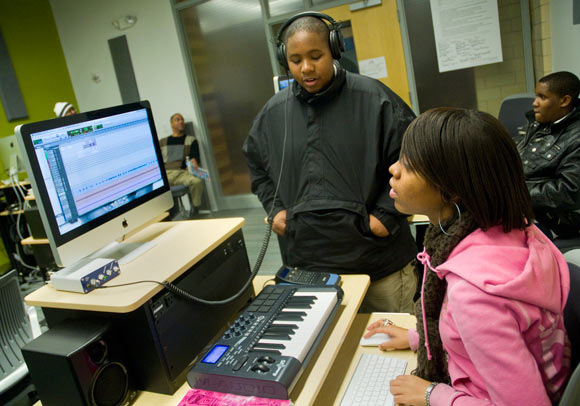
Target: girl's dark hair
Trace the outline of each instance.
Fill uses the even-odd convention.
[[[416,118],[408,127],[402,140],[401,157],[405,164],[440,190],[444,201],[455,202],[469,212],[484,231],[495,225],[502,225],[505,232],[515,229],[523,229],[532,223],[534,217],[529,193],[525,184],[522,164],[514,142],[499,121],[489,114],[483,112],[454,108],[436,108],[425,112]]]

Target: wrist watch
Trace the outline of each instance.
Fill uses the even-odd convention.
[[[425,392],[425,406],[430,406],[430,397],[433,390],[438,383],[436,382],[432,382],[427,388]]]

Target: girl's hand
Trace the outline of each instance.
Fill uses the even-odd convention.
[[[416,406],[425,406],[425,394],[426,390],[431,383],[418,377],[410,375],[401,375],[390,382],[390,390],[394,397],[395,403]]]
[[[367,327],[368,332],[363,337],[368,338],[377,333],[385,333],[391,336],[391,340],[380,344],[379,349],[384,351],[398,349],[406,349],[410,348],[408,337],[408,329],[396,326],[393,324],[383,325],[385,320],[378,320]]]

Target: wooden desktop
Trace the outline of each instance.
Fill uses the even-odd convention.
[[[375,349],[359,349],[358,343],[366,325],[378,315],[356,315],[370,282],[368,275],[342,275],[344,297],[333,323],[291,393],[291,398],[295,405],[330,405],[339,403],[356,362],[355,357],[362,351],[379,351]],[[142,280],[173,281],[213,249],[242,227],[245,221],[241,218],[231,218],[159,223],[153,224],[126,240],[131,242],[156,240],[157,245],[153,248],[122,268],[119,276],[110,281],[109,285],[122,284]],[[111,289],[101,289],[85,294],[57,291],[49,284],[25,297],[26,304],[48,308],[86,310],[117,313],[128,313],[138,308],[162,289],[161,285],[145,283]],[[141,391],[134,405],[176,406],[189,389],[189,385],[185,383],[172,395]],[[273,283],[273,275],[258,275],[252,283],[256,294],[266,285]],[[390,317],[398,324],[411,327],[414,323],[410,316],[394,315]],[[411,361],[414,355],[409,351],[396,351],[388,354],[406,357]]]
[[[228,218],[188,221],[154,223],[124,241],[129,242],[156,242],[156,246],[129,263],[121,266],[121,274],[107,283],[109,286],[146,280],[161,281],[173,281],[243,226],[246,221],[242,218]],[[32,306],[53,308],[121,313],[127,313],[135,310],[161,290],[162,286],[152,283],[141,283],[133,285],[111,289],[98,289],[87,294],[75,293],[56,290],[49,283],[25,297],[26,303]]]

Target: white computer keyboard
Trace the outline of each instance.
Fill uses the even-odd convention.
[[[382,355],[363,353],[359,361],[339,406],[394,406],[394,398],[389,389],[389,382],[396,377],[405,373],[407,361]]]

